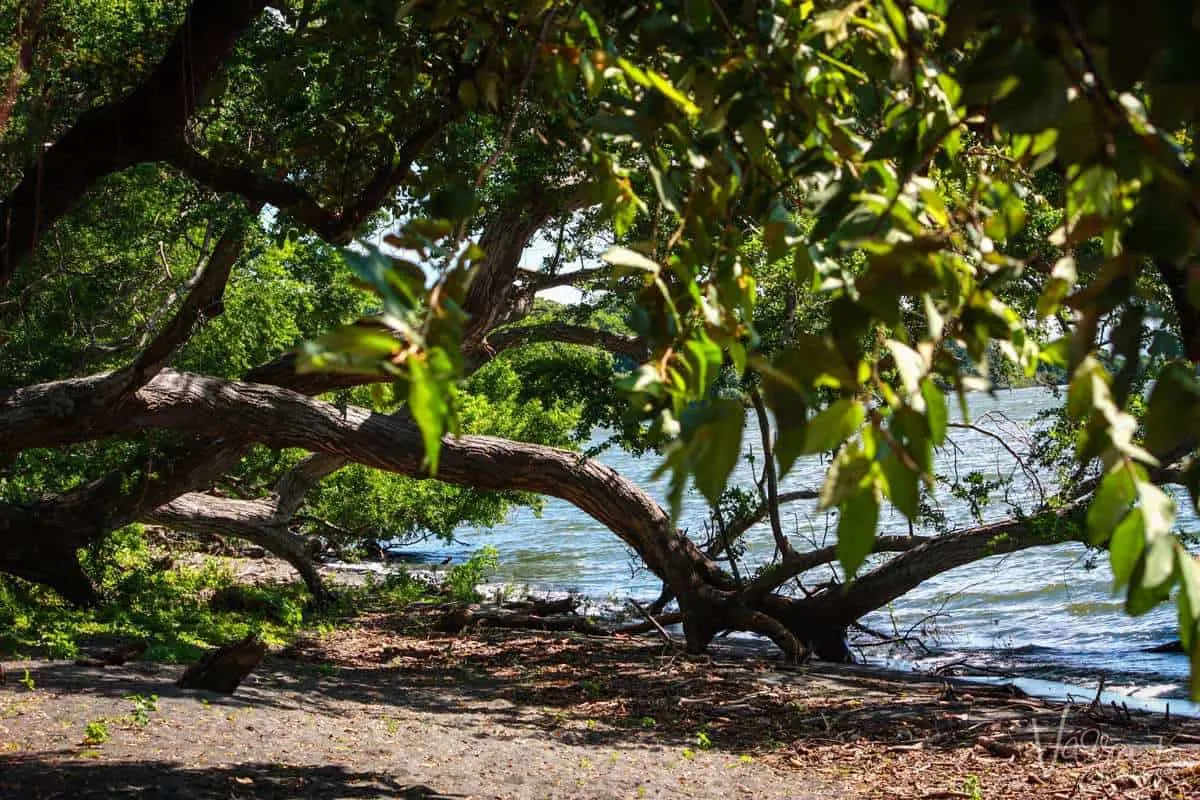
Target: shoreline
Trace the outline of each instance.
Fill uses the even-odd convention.
[[[1200,721],[1037,700],[1007,686],[990,687],[857,665],[814,664],[792,667],[761,658],[726,640],[705,656],[690,656],[659,639],[481,628],[450,636],[436,631],[437,608],[419,603],[422,608],[363,614],[352,626],[328,631],[272,652],[233,696],[179,690],[173,683],[183,666],[139,662],[104,668],[48,661],[30,663],[28,680],[0,685],[0,798],[148,796],[130,787],[153,789],[151,796],[226,797],[381,797],[528,800],[535,798],[661,798],[807,800],[848,797],[908,800],[981,796],[994,800],[1071,796],[1077,799],[1190,797],[1200,789]],[[104,741],[86,739],[92,729],[104,730]]]
[[[1190,700],[1183,694],[1140,696],[1136,692],[1147,687],[1123,681],[1114,686],[1110,675],[1077,681],[1022,674],[1031,670],[989,669],[985,672],[973,665],[962,665],[966,672],[946,673],[936,671],[942,667],[902,658],[885,657],[867,659],[853,664],[902,678],[907,676],[944,681],[953,680],[982,685],[1015,685],[1032,697],[1058,702],[1091,702],[1101,681],[1107,686],[1100,694],[1101,703],[1123,705],[1153,714],[1200,718],[1200,704]],[[572,597],[580,601],[578,614],[612,624],[639,620],[627,607],[614,600],[602,600],[560,589],[547,589],[518,583],[485,581],[477,586],[484,604],[526,599],[555,600]],[[333,584],[383,577],[401,571],[432,588],[444,585],[447,570],[428,565],[400,560],[386,561],[369,560],[354,562],[319,562],[318,567]],[[238,577],[253,580],[294,581],[295,576],[289,565],[268,555],[263,558],[245,558],[233,556],[204,556],[230,563]],[[736,642],[736,648],[748,658],[778,661],[778,653],[768,641],[757,637],[734,634],[715,643],[718,648]],[[972,651],[981,658],[996,658],[1002,651]],[[1170,684],[1186,692],[1185,678]],[[944,654],[949,658],[962,651],[950,650]],[[674,625],[667,629],[682,638]],[[1127,685],[1134,685],[1131,691],[1125,691]]]

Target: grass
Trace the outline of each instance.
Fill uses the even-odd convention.
[[[95,745],[102,744],[108,741],[110,736],[106,720],[94,720],[86,724],[84,731],[84,736],[83,743],[89,745]]]
[[[134,694],[126,697],[133,702],[134,707],[129,717],[132,723],[140,727],[144,727],[149,724],[151,714],[158,711],[158,696],[153,694],[146,696]]]
[[[193,662],[204,650],[256,633],[270,645],[283,645],[303,633],[317,633],[342,626],[364,609],[401,607],[424,596],[425,588],[401,574],[370,581],[362,587],[342,587],[333,601],[316,608],[299,580],[290,584],[241,586],[238,590],[253,600],[242,609],[227,611],[211,609],[207,598],[235,583],[233,572],[213,558],[197,568],[161,568],[136,525],[113,534],[100,552],[87,552],[84,563],[100,590],[102,602],[91,608],[72,607],[51,590],[12,578],[0,577],[0,656],[15,658],[37,656],[55,659],[77,658],[88,641],[143,640],[149,644],[145,659],[173,663]]]

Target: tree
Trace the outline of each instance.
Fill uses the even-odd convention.
[[[143,73],[77,77],[52,58],[35,70],[45,38],[28,31],[72,22],[53,10],[14,11],[13,61],[24,65],[9,109],[8,152],[29,156],[3,199],[5,312],[31,346],[0,394],[0,447],[19,470],[47,448],[92,454],[87,481],[0,509],[0,569],[86,600],[91,591],[74,551],[128,521],[157,517],[196,530],[214,523],[288,552],[296,498],[347,463],[480,489],[561,496],[611,527],[669,587],[693,650],[730,627],[766,634],[790,656],[841,655],[845,627],[938,572],[992,554],[1079,538],[1107,549],[1133,614],[1178,593],[1183,642],[1200,653],[1200,568],[1175,537],[1166,481],[1194,485],[1192,425],[1200,409],[1194,367],[1200,348],[1190,280],[1200,202],[1191,167],[1197,76],[1187,56],[1195,37],[1188,3],[1164,3],[1143,14],[1115,2],[985,4],[974,0],[571,3],[194,3],[148,4]],[[946,396],[986,387],[997,355],[1031,377],[1046,367],[1069,373],[1070,470],[1041,506],[1011,520],[936,536],[876,537],[884,501],[920,525],[923,495],[933,487],[932,454],[948,437]],[[617,385],[628,401],[624,433],[663,450],[673,487],[668,511],[610,469],[553,446],[462,433],[460,380],[537,342],[603,349],[637,365]],[[320,249],[390,228],[385,245],[349,248],[345,261],[374,298],[339,320],[320,313],[280,337],[308,339],[304,347],[231,370],[186,364],[187,340],[198,322],[221,311],[220,297],[259,229]],[[780,559],[745,579],[718,563],[737,529],[702,549],[671,522],[689,480],[717,508],[741,449],[748,405],[763,422],[763,496],[743,519],[769,518]],[[91,310],[145,282],[147,245],[168,267],[184,256],[199,266],[169,298],[171,317],[123,320],[120,340],[103,335],[104,360],[69,363],[28,329],[43,292],[85,293]],[[800,552],[779,525],[778,479],[802,454],[834,453],[819,503],[838,512],[837,547]],[[283,475],[270,498],[221,498],[208,490],[237,467],[249,444],[313,452]],[[604,288],[599,304],[628,311],[628,327],[588,324],[593,308],[531,314],[538,289],[575,282]],[[813,567],[837,561],[854,581],[795,598],[780,588]],[[387,384],[375,411],[314,398],[370,384]],[[35,98],[64,96],[82,82],[90,110],[74,118]],[[545,230],[556,253],[537,271],[521,267],[522,253]],[[561,256],[610,244],[600,265],[567,272]],[[81,277],[70,248],[116,255]],[[142,217],[100,218],[116,197],[138,202]],[[131,44],[110,14],[101,52]],[[178,219],[175,238],[137,233]],[[858,576],[870,552],[897,555]],[[1134,389],[1154,380],[1146,405]],[[305,286],[329,286],[315,271]]]

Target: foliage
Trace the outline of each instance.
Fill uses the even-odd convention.
[[[241,38],[176,144],[187,149],[103,177],[57,222],[3,297],[0,387],[115,369],[140,350],[217,235],[244,230],[245,255],[221,305],[178,357],[177,366],[234,378],[298,345],[303,369],[386,377],[369,401],[376,409],[408,413],[421,429],[426,467],[436,474],[443,435],[475,430],[555,444],[577,444],[599,424],[639,447],[662,449],[674,517],[690,484],[719,508],[743,447],[747,390],[761,391],[778,429],[774,455],[782,475],[803,455],[830,453],[820,508],[838,511],[838,557],[851,577],[869,555],[885,502],[916,524],[929,517],[935,450],[946,442],[950,401],[1003,382],[1066,378],[1066,404],[1037,455],[1063,478],[1036,518],[1056,525],[1082,512],[1087,541],[1106,550],[1130,614],[1143,613],[1175,593],[1183,642],[1193,654],[1194,690],[1200,696],[1200,566],[1174,534],[1175,506],[1161,473],[1200,496],[1196,430],[1200,423],[1200,312],[1193,265],[1200,245],[1200,187],[1194,167],[1200,82],[1193,3],[1171,0],[1145,9],[1119,0],[989,3],[979,0],[679,0],[434,3],[319,0],[275,3]],[[14,185],[85,109],[125,96],[164,49],[183,5],[145,1],[131,15],[111,4],[56,4],[43,21],[47,47],[19,71],[0,142],[0,172]],[[598,252],[611,269],[577,310],[539,308],[528,323],[581,319],[637,337],[649,355],[638,365],[544,346],[495,359],[473,376],[463,346],[479,308],[468,311],[489,235],[554,222],[559,230],[544,275]],[[444,533],[460,520],[496,521],[517,497],[449,493],[352,467],[324,486],[314,524],[363,532]],[[19,504],[79,485],[124,463],[132,487],[172,438],[149,433],[125,441],[15,454],[0,476],[1,499]],[[159,614],[147,598],[203,588],[213,580],[114,572],[100,556],[92,569],[132,613]],[[251,453],[228,480],[262,491],[296,456]],[[953,489],[979,509],[999,487],[968,477]],[[371,205],[356,200],[394,171],[401,176]],[[241,177],[243,208],[210,172]],[[363,237],[338,258],[304,231],[338,242]],[[22,65],[21,41],[0,52],[0,65]],[[70,648],[50,624],[38,629],[45,645]],[[27,13],[5,2],[5,22]],[[629,370],[601,391],[607,372]]]
[[[110,738],[110,734],[106,720],[94,720],[88,722],[85,726],[83,743],[89,745],[94,745],[106,743]]]
[[[150,722],[151,714],[158,711],[158,696],[154,694],[147,695],[133,694],[126,697],[133,703],[133,710],[129,716],[134,725],[141,727],[145,726]]]
[[[676,514],[689,479],[715,505],[738,459],[745,415],[741,405],[713,391],[723,363],[760,381],[780,425],[778,455],[784,473],[801,453],[836,452],[822,495],[823,508],[839,508],[839,556],[852,575],[872,546],[881,503],[888,500],[912,520],[919,514],[919,484],[933,487],[933,450],[945,439],[945,386],[960,399],[1012,370],[990,365],[999,356],[1030,380],[1044,367],[1070,375],[1067,413],[1077,424],[1073,456],[1080,470],[1099,469],[1100,481],[1087,518],[1090,543],[1107,547],[1130,613],[1142,614],[1177,588],[1182,638],[1200,655],[1200,566],[1171,534],[1175,505],[1147,471],[1193,447],[1200,392],[1192,364],[1168,365],[1150,393],[1143,440],[1131,404],[1144,341],[1171,324],[1193,360],[1200,357],[1200,331],[1187,267],[1197,248],[1200,214],[1189,124],[1200,95],[1191,4],[1167,2],[1144,14],[1123,3],[852,2],[682,3],[647,0],[619,15],[600,2],[550,8],[564,17],[543,73],[553,104],[582,131],[589,170],[616,236],[604,259],[637,286],[631,326],[649,341],[653,357],[623,383],[643,417],[674,438],[664,465]],[[748,242],[760,233],[766,264],[789,263],[797,290],[822,293],[830,324],[765,350],[755,311],[763,259],[746,258]],[[417,5],[412,19],[437,31],[448,18]]]
[[[214,592],[235,585],[231,570],[212,559],[197,567],[161,568],[139,529],[135,526],[118,532],[88,558],[89,567],[105,595],[103,603],[93,608],[74,608],[47,589],[10,578],[0,578],[0,652],[20,657],[36,652],[52,658],[78,658],[82,642],[114,638],[143,640],[149,643],[145,658],[170,662],[192,662],[207,648],[223,645],[256,631],[269,644],[282,644],[304,632],[323,629],[364,608],[402,605],[421,597],[427,589],[404,576],[342,589],[329,605],[318,608],[306,607],[303,586],[297,583],[243,587],[261,602],[246,604],[238,611],[214,611],[207,602]]]
[[[477,588],[499,567],[499,553],[494,547],[487,545],[473,553],[464,563],[456,565],[447,573],[446,584],[453,599],[465,602],[479,600]]]

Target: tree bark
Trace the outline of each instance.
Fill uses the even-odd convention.
[[[0,570],[25,580],[51,587],[70,602],[79,605],[92,605],[97,599],[95,587],[84,571],[77,556],[77,551],[89,543],[79,528],[55,524],[56,520],[47,520],[26,508],[0,505]]]
[[[556,322],[518,327],[510,327],[487,335],[481,346],[481,356],[488,358],[511,348],[542,342],[553,342],[593,347],[626,357],[638,363],[645,361],[650,355],[649,347],[644,339],[637,337],[591,327]]]

